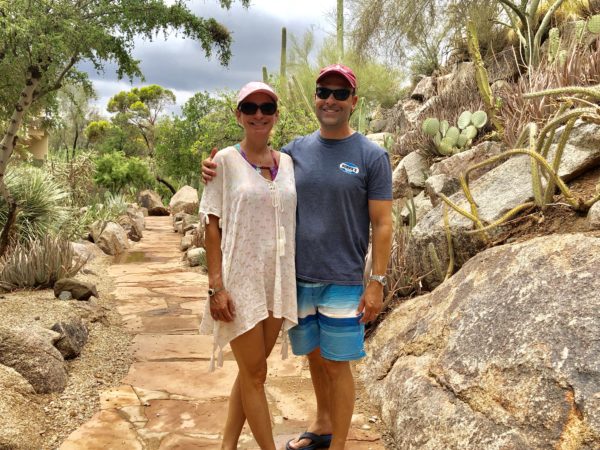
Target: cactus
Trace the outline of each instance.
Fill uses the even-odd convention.
[[[548,47],[548,58],[549,62],[553,62],[557,59],[560,49],[560,45],[561,41],[559,28],[554,27],[550,29],[548,39],[549,44]]]
[[[458,127],[454,126],[450,126],[446,120],[441,121],[433,117],[425,119],[422,124],[422,131],[427,135],[431,137],[436,148],[439,154],[444,156],[454,154],[469,148],[479,129],[483,128],[487,122],[487,115],[485,111],[477,111],[473,113],[469,111],[465,111],[458,117]]]
[[[281,46],[280,69],[280,78],[279,89],[281,95],[285,96],[286,92],[287,82],[287,77],[286,73],[287,69],[287,32],[285,27],[282,27],[281,32]]]
[[[600,34],[600,13],[589,18],[588,22],[587,23],[587,30],[591,33],[596,34]]]
[[[264,66],[262,68],[262,74],[263,82],[266,84],[268,84],[269,80],[267,68],[268,67]]]

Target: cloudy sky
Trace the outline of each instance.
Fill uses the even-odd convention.
[[[193,41],[182,39],[172,35],[165,40],[161,37],[152,42],[138,40],[134,53],[135,58],[141,60],[141,66],[146,81],[134,80],[134,86],[157,84],[172,90],[177,95],[177,104],[182,105],[194,92],[203,91],[216,92],[221,89],[238,89],[248,81],[262,79],[262,66],[266,66],[270,72],[279,72],[281,29],[284,25],[287,29],[289,50],[291,33],[300,38],[312,25],[318,41],[335,32],[334,23],[336,0],[252,0],[249,9],[242,8],[239,1],[234,2],[230,10],[220,9],[218,0],[194,0],[188,4],[195,14],[204,17],[213,17],[229,29],[233,34],[232,57],[228,67],[221,67],[215,57],[207,61],[199,44]],[[109,98],[119,91],[129,89],[133,86],[127,80],[117,80],[113,66],[107,65],[104,73],[97,74],[91,66],[83,64],[80,68],[88,72],[99,97],[95,104],[104,113]]]

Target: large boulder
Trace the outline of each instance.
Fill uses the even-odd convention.
[[[393,138],[393,134],[392,133],[384,132],[380,132],[378,133],[374,133],[366,135],[367,138],[376,144],[383,148],[386,148],[386,140],[389,140]]]
[[[33,387],[37,393],[62,392],[66,386],[68,378],[63,357],[53,344],[60,336],[53,331],[34,328],[11,328],[4,326],[0,326],[0,364],[10,367],[20,373]]]
[[[470,185],[471,193],[478,206],[478,216],[486,223],[493,222],[515,207],[533,198],[529,156],[516,156],[487,173]],[[412,272],[418,274],[428,274],[422,281],[429,289],[436,286],[441,282],[435,260],[431,256],[432,245],[443,268],[447,266],[449,259],[448,247],[443,218],[443,205],[440,204],[422,218],[412,230],[406,250],[406,262]],[[470,233],[474,228],[473,222],[469,219],[449,208],[448,216],[452,234],[456,266],[459,267],[485,247],[486,241],[482,233]],[[470,206],[462,190],[449,197],[451,201],[470,213]],[[492,235],[500,229],[494,229],[489,233]]]
[[[61,278],[53,286],[54,295],[58,298],[63,292],[68,292],[71,294],[71,298],[78,300],[88,300],[92,296],[99,298],[96,286],[94,284],[72,278]]]
[[[594,203],[588,212],[588,223],[590,230],[600,230],[600,201],[596,201],[598,202]]]
[[[132,216],[128,214],[124,214],[117,219],[117,223],[125,230],[129,239],[135,242],[140,241],[143,236],[143,226],[140,226],[139,220],[132,218]]]
[[[126,214],[136,223],[138,228],[142,230],[145,229],[144,211],[135,203],[128,205],[126,210]]]
[[[100,236],[95,241],[99,248],[105,253],[109,255],[117,255],[122,253],[129,248],[128,236],[123,227],[116,223],[112,222],[106,222]]]
[[[206,252],[204,248],[193,248],[187,250],[186,255],[188,262],[191,267],[197,266],[201,266],[206,267]]]
[[[60,337],[54,345],[60,352],[65,359],[71,359],[79,356],[88,339],[88,329],[80,317],[74,317],[66,321],[61,321],[54,324],[50,329],[60,334]]]
[[[418,101],[422,103],[433,97],[437,94],[437,85],[436,78],[432,76],[424,77],[418,82],[410,96],[411,99]]]
[[[431,165],[431,176],[444,174],[457,179],[471,167],[503,152],[507,149],[503,144],[496,142],[485,141],[473,147],[444,159]],[[469,176],[469,181],[473,181],[505,161],[501,160],[496,162],[474,170]]]
[[[44,415],[40,405],[32,400],[36,392],[28,381],[12,368],[0,364],[0,449],[23,450],[38,449],[43,448],[42,436],[44,419]]]
[[[569,181],[576,178],[591,169],[600,165],[600,127],[598,124],[585,122],[579,120],[575,123],[563,152],[559,167],[558,174],[564,181]],[[565,128],[564,126],[556,130],[554,141],[549,150],[547,159],[552,164],[558,145],[558,141],[564,132]]]
[[[145,190],[139,193],[138,202],[141,207],[147,209],[148,215],[153,216],[162,216],[169,215],[169,211],[165,208],[159,195],[155,192],[151,190]]]
[[[378,407],[394,441],[393,448],[430,450],[445,449],[573,449],[590,450],[600,448],[600,314],[600,238],[578,234],[540,237],[523,243],[496,247],[481,253],[465,264],[461,270],[433,292],[401,304],[387,316],[368,344],[369,353],[360,372],[368,393]]]
[[[425,185],[425,181],[429,174],[429,165],[427,159],[417,151],[415,151],[410,153],[402,159],[394,171],[394,178],[401,176],[397,173],[403,170],[406,172],[406,179],[410,187],[419,188],[423,188]]]
[[[190,214],[198,214],[199,200],[198,191],[192,187],[186,185],[181,188],[171,199],[169,204],[172,214],[175,214],[179,212],[184,212]]]

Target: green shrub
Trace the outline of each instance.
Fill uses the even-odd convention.
[[[154,180],[146,163],[141,159],[137,157],[126,157],[124,153],[120,152],[113,152],[102,155],[96,159],[96,170],[94,180],[98,185],[103,187],[114,193],[122,193],[126,188],[143,189],[153,186]]]
[[[27,288],[42,289],[52,287],[56,281],[62,278],[74,276],[83,266],[87,262],[78,258],[69,242],[63,239],[47,235],[38,239],[27,241],[18,245],[0,260],[0,287],[6,290],[11,290]]]
[[[32,240],[58,231],[69,214],[68,202],[69,193],[62,185],[55,180],[50,172],[25,164],[9,167],[5,179],[7,186],[18,204],[18,210],[15,228],[17,238],[21,240]],[[4,227],[7,218],[8,208],[4,199],[0,198],[0,227]]]

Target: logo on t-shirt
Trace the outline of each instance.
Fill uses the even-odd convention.
[[[341,171],[342,171],[349,174],[358,174],[359,170],[358,166],[352,163],[348,162],[342,162],[339,167]]]

